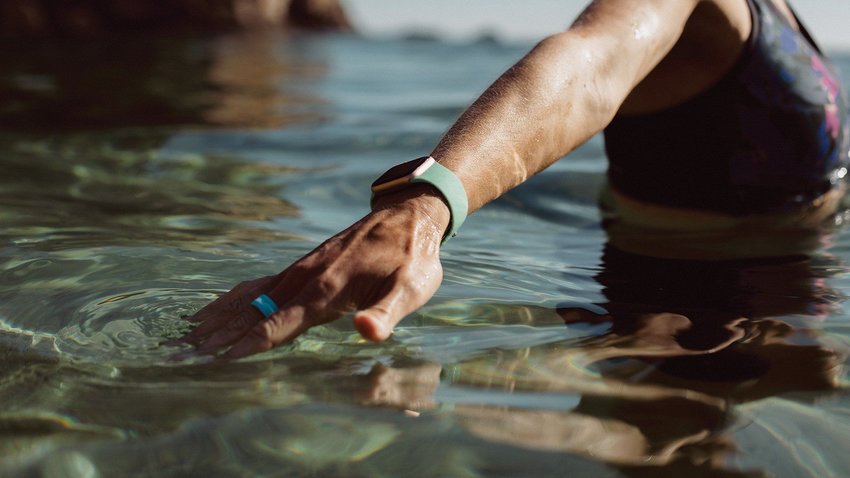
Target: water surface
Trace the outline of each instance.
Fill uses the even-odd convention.
[[[718,262],[650,258],[617,249],[603,230],[596,202],[606,166],[600,138],[472,217],[442,253],[445,283],[428,305],[405,320],[391,339],[379,345],[362,342],[347,319],[313,329],[294,343],[244,361],[214,365],[200,359],[173,360],[176,349],[160,345],[190,329],[184,318],[240,281],[275,273],[368,211],[368,184],[390,165],[427,153],[462,109],[529,46],[484,41],[460,44],[421,40],[379,41],[341,36],[228,36],[202,39],[169,38],[3,49],[0,90],[0,351],[4,365],[0,374],[0,474],[7,476],[766,476],[850,476],[850,398],[846,389],[850,326],[844,310],[850,243],[840,217],[812,235],[758,238],[756,249],[793,244],[784,258]],[[665,244],[727,244],[728,236],[688,235],[664,237]],[[850,78],[850,57],[838,57],[839,65]]]

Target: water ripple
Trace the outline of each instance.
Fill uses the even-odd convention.
[[[151,288],[128,291],[110,296],[96,298],[85,304],[71,317],[70,324],[56,334],[56,347],[63,353],[79,358],[90,358],[137,362],[141,359],[160,361],[167,350],[161,344],[165,340],[178,338],[190,329],[189,322],[180,319],[190,316],[201,307],[218,296],[222,291],[167,288]]]

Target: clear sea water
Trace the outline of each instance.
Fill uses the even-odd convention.
[[[600,138],[472,217],[442,253],[445,283],[428,305],[405,320],[386,344],[363,343],[347,319],[312,330],[294,343],[250,359],[226,364],[173,357],[182,349],[160,345],[190,330],[185,318],[238,282],[276,272],[367,212],[370,181],[392,164],[427,153],[466,105],[529,47],[486,41],[456,44],[421,39],[375,40],[341,36],[256,36],[192,39],[158,38],[82,44],[2,46],[0,63],[0,475],[62,477],[128,476],[515,477],[574,476],[850,476],[850,401],[847,372],[850,326],[844,303],[850,289],[850,236],[837,219],[810,238],[817,245],[780,259],[715,262],[657,259],[621,252],[609,244],[596,201],[606,166]],[[660,240],[724,250],[727,237],[688,234]],[[789,239],[776,233],[753,246],[771,251]],[[850,79],[850,56],[836,56],[837,64]]]

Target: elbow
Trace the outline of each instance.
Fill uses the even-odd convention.
[[[599,39],[588,39],[568,31],[548,36],[536,45],[532,53],[537,55],[544,65],[538,68],[546,72],[539,77],[550,79],[545,87],[567,103],[585,118],[604,128],[613,118],[631,90],[631,83],[625,79],[616,55],[606,53],[609,49],[600,47]]]
[[[605,127],[611,122],[630,92],[630,88],[624,85],[612,74],[602,73],[595,78],[587,82],[586,87],[587,108],[595,113],[597,120],[601,125],[601,129]]]

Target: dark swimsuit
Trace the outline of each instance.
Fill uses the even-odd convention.
[[[848,171],[850,140],[847,97],[840,86],[837,74],[804,28],[798,33],[769,0],[748,0],[753,20],[752,32],[741,58],[728,74],[709,90],[677,106],[654,113],[616,117],[604,132],[609,164],[609,180],[614,189],[630,197],[662,205],[740,215],[788,211],[807,203],[837,186]]]

